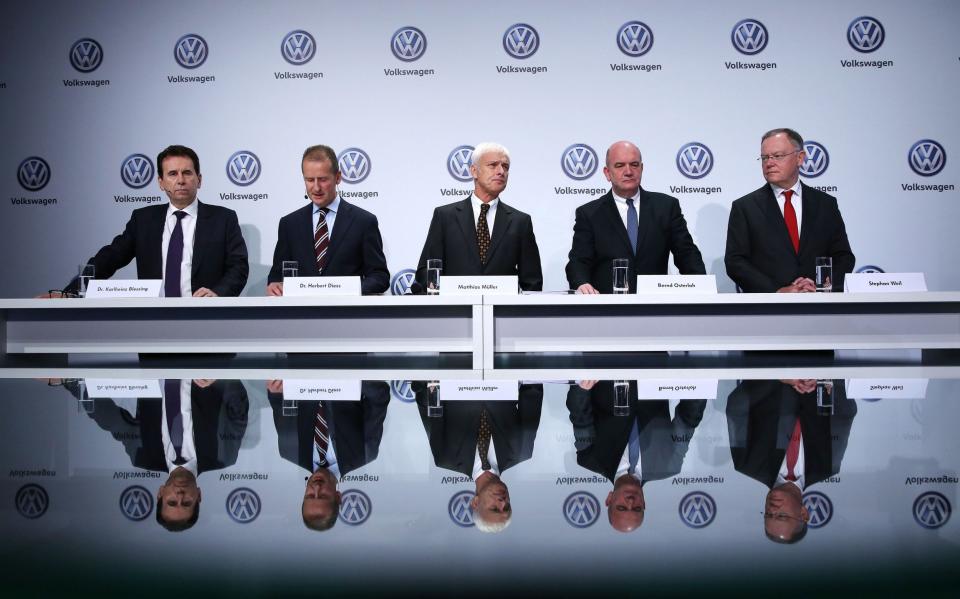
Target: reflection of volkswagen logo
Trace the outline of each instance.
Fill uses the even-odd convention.
[[[226,503],[226,510],[231,519],[238,523],[244,524],[249,523],[257,518],[261,510],[261,501],[257,493],[248,488],[241,487],[234,490],[227,496]]]
[[[447,161],[447,168],[450,175],[455,179],[462,182],[468,182],[472,180],[472,175],[470,171],[470,162],[474,148],[473,146],[463,145],[455,148],[449,155]]]
[[[452,496],[448,505],[448,512],[451,519],[458,526],[466,528],[474,526],[473,517],[469,502],[475,497],[473,491],[460,491]]]
[[[940,493],[931,491],[922,494],[918,496],[913,505],[913,514],[916,521],[920,526],[929,529],[935,529],[941,527],[949,520],[952,510],[949,500]]]
[[[644,55],[652,48],[653,40],[653,34],[651,29],[645,24],[639,21],[631,21],[626,23],[618,30],[617,37],[617,44],[620,50],[625,54],[632,57],[638,57]]]
[[[88,73],[94,71],[101,65],[103,57],[103,53],[101,45],[95,40],[89,38],[85,38],[74,43],[70,50],[69,58],[72,66],[78,71],[84,73]]]
[[[583,180],[587,179],[593,175],[597,169],[598,161],[597,155],[591,147],[585,144],[573,144],[564,150],[561,161],[561,165],[564,173],[571,178],[575,180]]]
[[[134,154],[129,156],[122,162],[121,169],[121,177],[124,183],[128,186],[135,189],[140,189],[147,186],[152,180],[154,175],[154,170],[153,163],[150,158],[142,154]]]
[[[747,55],[754,55],[759,53],[765,48],[768,42],[768,32],[764,25],[760,22],[754,19],[744,19],[737,23],[734,27],[731,34],[731,40],[735,48],[740,52]]]
[[[372,505],[368,496],[364,493],[355,489],[343,491],[339,513],[340,520],[349,525],[354,526],[359,526],[368,520],[372,511]]]
[[[411,381],[407,380],[392,380],[390,383],[392,396],[399,401],[406,403],[411,403],[415,402],[415,394],[411,385]]]
[[[822,175],[826,170],[829,165],[829,156],[825,147],[821,144],[815,141],[808,140],[804,142],[803,147],[806,157],[800,168],[800,174],[809,178],[813,178]]]
[[[576,528],[586,528],[592,525],[598,520],[600,511],[600,504],[596,497],[588,492],[580,491],[572,494],[564,501],[563,508],[563,513],[566,520],[570,525]]]
[[[18,181],[23,188],[29,191],[38,191],[42,189],[49,183],[51,175],[51,171],[47,162],[42,158],[35,156],[31,156],[22,161],[18,168],[17,175]]]
[[[259,160],[256,155],[248,151],[236,151],[228,160],[226,169],[228,177],[232,182],[239,186],[248,186],[255,182],[259,177],[261,170],[261,165]]]
[[[922,426],[924,423],[924,417],[923,400],[916,398],[911,401],[910,407],[910,411],[911,415],[917,424]]]
[[[391,50],[395,57],[401,61],[410,62],[417,60],[424,54],[427,46],[426,38],[422,31],[415,27],[407,26],[396,31],[391,38]]]
[[[507,29],[503,36],[502,42],[504,49],[510,56],[520,59],[525,59],[535,54],[539,47],[539,36],[536,30],[532,26],[522,23],[518,23]]]
[[[937,174],[945,167],[946,155],[943,146],[934,140],[925,139],[917,142],[911,146],[908,157],[909,163],[912,170],[917,174],[921,176],[932,176]]]
[[[681,147],[677,154],[676,161],[677,166],[680,172],[685,176],[692,179],[699,179],[706,176],[712,170],[713,164],[713,157],[711,152],[708,147],[701,143],[697,142],[690,142]]]
[[[41,517],[47,510],[49,506],[49,497],[46,491],[41,486],[34,484],[26,484],[17,491],[15,498],[15,502],[17,510],[21,515],[29,519],[35,519]]]
[[[349,148],[341,153],[338,158],[339,167],[342,174],[342,181],[353,184],[361,182],[370,174],[371,166],[371,162],[367,153],[358,148]]]
[[[198,35],[194,34],[188,34],[181,37],[175,44],[174,55],[177,62],[181,66],[188,69],[192,69],[197,68],[205,62],[208,56],[208,46],[204,39]]]
[[[815,491],[811,491],[804,494],[802,498],[802,503],[809,513],[809,519],[808,526],[813,529],[818,529],[828,524],[832,517],[833,513],[833,506],[831,501],[825,494]]]
[[[848,27],[847,34],[847,40],[851,47],[858,52],[869,53],[879,49],[883,43],[885,38],[885,32],[881,23],[873,17],[862,16],[853,20]]]
[[[866,265],[856,270],[857,273],[884,273],[884,270],[878,266],[874,265]]]
[[[692,528],[703,528],[712,523],[716,515],[716,505],[713,499],[707,494],[699,491],[695,491],[688,494],[682,499],[679,505],[679,514],[682,521],[688,526]]]
[[[316,45],[315,40],[309,32],[302,30],[295,30],[287,34],[283,39],[281,45],[281,50],[283,58],[289,63],[293,65],[302,65],[310,61],[314,57],[316,50]]]
[[[390,287],[392,295],[405,295],[411,293],[411,287],[415,279],[415,269],[404,269],[394,274],[391,280]]]
[[[121,511],[125,517],[133,521],[141,521],[145,519],[152,513],[154,506],[154,501],[153,496],[148,490],[141,486],[132,486],[127,488],[120,494],[119,505]]]

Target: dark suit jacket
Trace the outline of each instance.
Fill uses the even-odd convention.
[[[680,472],[691,439],[702,418],[706,400],[681,400],[671,421],[668,400],[639,400],[635,381],[630,381],[630,416],[615,416],[613,411],[614,401],[614,381],[600,381],[590,391],[573,384],[567,394],[567,405],[574,430],[578,464],[613,481],[619,464],[627,447],[634,422],[639,426],[640,464],[643,482],[667,478]]]
[[[521,290],[542,290],[543,282],[540,257],[530,216],[500,201],[496,212],[487,263],[481,264],[476,236],[476,227],[470,198],[435,208],[418,266],[416,280],[425,290],[426,286],[426,263],[428,259],[443,259],[443,275],[464,276],[491,275],[507,276],[517,275]]]
[[[501,473],[514,466],[531,458],[541,414],[543,395],[543,385],[519,385],[518,401],[452,401],[443,403],[443,417],[433,418],[427,416],[427,394],[425,385],[416,382],[413,386],[421,417],[435,461],[436,466],[472,476],[476,453],[481,411],[486,408],[491,427],[492,443],[497,460],[498,467]]]
[[[390,397],[389,385],[381,381],[363,381],[361,385],[361,396],[359,401],[330,401],[325,404],[328,421],[332,423],[332,436],[341,478],[350,472],[363,466],[377,458],[383,431],[383,425]],[[283,458],[313,473],[314,426],[317,410],[317,401],[297,401],[297,415],[284,416],[282,412],[282,398],[280,394],[268,393],[278,437],[278,446],[280,454]]]
[[[642,188],[637,206],[639,221],[637,253],[630,246],[629,238],[611,191],[598,198],[579,207],[576,211],[573,240],[566,269],[567,279],[572,290],[588,282],[602,293],[612,293],[612,259],[629,258],[628,282],[631,294],[636,292],[636,276],[647,274],[667,274],[668,256],[673,252],[674,262],[681,274],[705,274],[706,270],[700,253],[689,233],[677,199],[664,194],[648,192]]]
[[[778,427],[781,415],[796,415],[800,418],[805,462],[805,488],[838,473],[846,449],[852,423],[857,411],[855,402],[845,396],[844,380],[835,380],[833,387],[834,414],[830,416],[817,415],[815,393],[801,395],[789,385],[774,380],[742,381],[728,397],[727,412],[731,454],[736,470],[770,487],[774,485],[786,454],[787,438],[778,443]]]
[[[204,286],[221,296],[239,296],[245,286],[249,272],[247,250],[235,211],[223,207],[205,204],[196,199],[198,206],[197,221],[194,238],[191,280],[193,292]],[[168,203],[135,209],[123,232],[87,262],[94,265],[97,279],[107,279],[135,258],[137,263],[137,276],[141,279],[163,279],[162,240]],[[75,292],[78,286],[76,277],[65,290]]]
[[[769,184],[733,202],[728,225],[725,261],[727,275],[745,292],[775,292],[801,276],[815,279],[815,258],[828,256],[833,258],[833,291],[842,291],[845,274],[854,270],[855,257],[851,250],[836,198],[802,183],[802,217],[799,248],[799,253],[794,252],[782,214]]]
[[[341,198],[327,253],[327,263],[322,276],[362,276],[361,289],[363,294],[380,294],[389,288],[389,275],[377,219],[372,213],[348,203]],[[268,277],[269,283],[282,281],[282,260],[296,260],[299,264],[299,276],[320,276],[314,248],[313,203],[309,204],[285,216],[280,220],[272,267]]]

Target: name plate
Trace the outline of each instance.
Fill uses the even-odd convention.
[[[315,380],[283,379],[283,399],[288,400],[357,401],[361,400],[360,380]]]
[[[680,380],[668,379],[648,379],[637,381],[638,399],[717,399],[718,380],[714,379]]]
[[[860,293],[869,292],[927,292],[924,273],[850,273],[845,276],[844,288],[846,292]]]
[[[846,384],[847,397],[854,399],[872,399],[876,398],[905,399],[922,399],[926,397],[926,391],[929,379],[849,379]]]
[[[637,294],[643,294],[681,293],[688,294],[717,294],[717,288],[715,275],[637,275]]]
[[[162,398],[160,380],[154,379],[143,380],[139,379],[109,379],[87,378],[85,382],[87,394],[90,398]]]
[[[440,275],[440,294],[451,296],[500,295],[518,295],[518,276],[452,276]]]
[[[514,380],[440,380],[439,395],[441,401],[518,401],[518,382]]]
[[[302,297],[325,296],[361,296],[360,276],[346,276],[344,277],[286,277],[283,281],[283,296]]]
[[[162,279],[156,279],[106,280],[93,280],[89,281],[85,298],[159,298],[163,282]]]

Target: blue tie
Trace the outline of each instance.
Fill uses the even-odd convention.
[[[629,472],[632,474],[635,473],[640,457],[639,432],[638,423],[635,419],[633,425],[629,439],[629,462],[630,468]]]
[[[632,198],[626,200],[627,206],[627,231],[631,246],[631,252],[635,255],[637,251],[638,237],[638,215]]]
[[[182,220],[188,213],[178,210],[172,213],[178,218],[170,237],[168,248],[164,281],[164,293],[166,297],[179,297],[182,295],[180,286],[181,268],[183,257],[184,242],[182,226]]]

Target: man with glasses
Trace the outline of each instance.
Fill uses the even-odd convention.
[[[832,257],[834,291],[842,291],[845,274],[853,270],[855,257],[851,250],[836,198],[806,185],[799,180],[800,169],[806,158],[802,138],[795,130],[782,128],[769,131],[762,136],[760,163],[767,184],[733,202],[729,219],[725,257],[727,275],[745,292],[812,292],[817,289],[814,282],[816,257]]]

